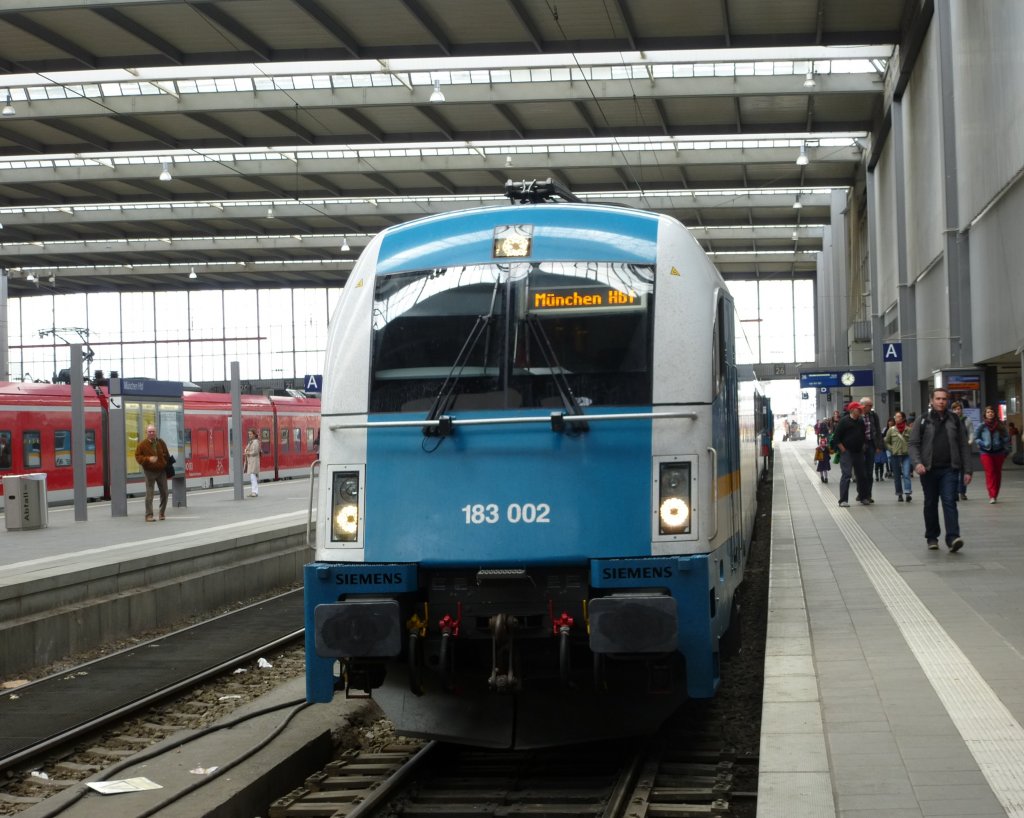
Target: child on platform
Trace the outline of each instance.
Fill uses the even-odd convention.
[[[822,483],[828,483],[828,473],[831,468],[831,459],[827,437],[821,437],[814,453],[814,459],[819,477]]]

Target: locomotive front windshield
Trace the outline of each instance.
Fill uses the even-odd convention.
[[[652,401],[651,348],[654,268],[650,265],[590,262],[521,262],[441,268],[378,277],[374,297],[370,411],[375,413],[418,412],[442,413],[460,409],[563,408],[571,412],[589,406],[646,405]]]

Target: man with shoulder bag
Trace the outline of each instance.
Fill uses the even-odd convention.
[[[173,475],[172,458],[164,441],[157,437],[155,425],[150,424],[146,431],[146,438],[139,443],[135,452],[135,459],[143,469],[146,481],[145,510],[145,522],[154,522],[153,502],[156,487],[160,491],[159,520],[164,521],[168,497],[167,479],[169,470]]]

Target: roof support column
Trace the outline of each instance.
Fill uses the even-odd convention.
[[[831,254],[831,274],[834,290],[833,328],[835,349],[834,364],[843,366],[850,365],[850,336],[849,329],[851,322],[849,287],[851,276],[849,261],[849,246],[848,227],[846,217],[848,204],[846,190],[835,189],[831,191],[830,212]]]
[[[939,100],[940,104],[943,175],[944,235],[944,250],[948,287],[950,346],[949,358],[951,367],[969,366],[973,359],[972,344],[969,248],[969,233],[965,229],[961,234],[958,201],[958,168],[956,152],[956,130],[949,0],[936,0],[935,14],[938,25]]]
[[[0,270],[0,382],[10,382],[9,352],[8,325],[8,277],[6,268]]]
[[[876,251],[877,235],[875,194],[875,178],[872,170],[866,173],[866,211],[868,251],[868,270],[870,293],[870,308],[872,367],[876,403],[887,403],[886,365],[883,352],[884,346],[882,317],[880,309],[878,262],[878,255]],[[892,407],[885,407],[890,417],[893,411]]]
[[[894,178],[896,203],[895,214],[896,221],[898,314],[903,358],[900,367],[901,410],[906,414],[919,414],[921,410],[920,391],[918,383],[916,297],[914,286],[908,279],[905,166],[903,121],[901,100],[894,99],[891,106],[892,118],[892,130],[890,143],[894,152]]]

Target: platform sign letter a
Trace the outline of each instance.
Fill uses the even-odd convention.
[[[313,375],[305,375],[305,382],[304,391],[309,392],[322,392],[322,380],[323,376],[319,374]]]
[[[883,362],[898,362],[902,361],[902,343],[894,342],[883,344]]]

